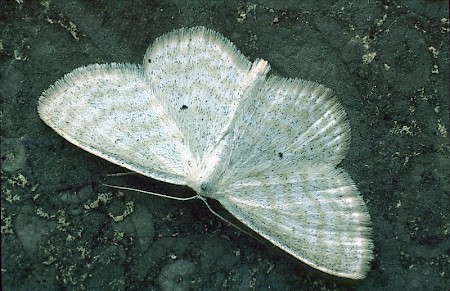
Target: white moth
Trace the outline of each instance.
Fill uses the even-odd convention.
[[[345,156],[350,143],[350,128],[343,109],[330,90],[319,84],[298,79],[288,79],[275,76],[266,77],[270,64],[260,59],[252,63],[227,39],[216,32],[203,27],[176,30],[160,37],[147,50],[142,65],[122,64],[95,64],[79,68],[66,75],[43,93],[39,100],[38,113],[45,123],[70,142],[87,151],[123,167],[146,176],[173,184],[186,185],[196,191],[197,197],[217,199],[224,208],[246,225],[281,249],[314,268],[336,276],[357,279],[365,278],[372,256],[372,248],[370,218],[365,204],[352,180],[344,170],[336,167]]]

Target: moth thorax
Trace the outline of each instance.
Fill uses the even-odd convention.
[[[213,185],[214,184],[210,182],[212,181],[201,181],[198,186],[198,194],[204,197],[206,197],[213,198],[214,194]]]

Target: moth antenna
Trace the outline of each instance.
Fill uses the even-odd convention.
[[[105,175],[108,177],[121,177],[126,176],[137,175],[137,173],[135,172],[129,171],[131,172],[125,172],[115,173]]]
[[[103,186],[105,186],[116,189],[132,191],[140,193],[148,194],[154,196],[171,199],[181,201],[186,201],[195,199],[199,199],[203,201],[211,213],[228,224],[234,227],[244,233],[264,244],[266,244],[257,237],[228,220],[213,210],[205,198],[199,195],[188,197],[181,197],[171,196],[153,192],[128,187],[106,184],[102,183]],[[127,173],[118,173],[119,175],[124,174],[129,174]],[[112,177],[118,174],[110,174]]]
[[[203,201],[211,213],[215,215],[217,217],[222,220],[226,223],[234,227],[240,231],[257,240],[263,244],[265,244],[264,242],[254,235],[243,229],[237,225],[231,222],[222,216],[212,209],[207,201],[204,197],[200,196],[196,197]]]
[[[184,201],[192,200],[201,197],[197,195],[189,197],[181,197],[171,196],[153,192],[146,191],[144,190],[126,187],[113,185],[107,184],[101,184],[103,185],[111,188],[123,190],[127,190],[151,195],[175,200]]]

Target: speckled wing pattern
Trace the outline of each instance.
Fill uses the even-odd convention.
[[[79,68],[68,74],[44,92],[39,100],[38,111],[42,119],[58,133],[72,143],[85,150],[114,163],[147,176],[177,184],[185,184],[189,168],[188,164],[191,160],[190,153],[185,144],[176,141],[183,141],[183,135],[147,86],[143,77],[142,67],[129,64],[109,64],[99,65],[95,64]]]
[[[221,174],[221,185],[217,198],[224,207],[238,219],[275,245],[302,261],[322,271],[337,276],[358,279],[363,278],[369,267],[369,263],[372,258],[372,243],[370,239],[370,218],[364,202],[349,175],[342,169],[334,168],[346,154],[350,139],[350,128],[342,108],[331,95],[330,90],[316,83],[307,81],[270,77],[243,109],[237,112],[232,131],[232,145],[227,148],[229,159]]]
[[[252,64],[240,53],[236,49],[231,42],[213,31],[201,29],[181,29],[162,36],[148,49],[144,57],[144,72],[146,79],[165,108],[184,134],[193,154],[201,159],[206,158],[213,149],[228,127],[239,103],[246,91],[254,83],[249,77],[249,72]]]
[[[350,142],[350,128],[343,109],[331,95],[330,90],[314,82],[276,77],[265,77],[270,67],[265,60],[248,61],[231,42],[219,34],[203,27],[176,30],[158,38],[145,54],[143,65],[119,64],[91,65],[74,70],[45,91],[39,100],[38,111],[42,119],[64,138],[83,149],[107,160],[144,175],[167,182],[191,187],[201,196],[217,199],[233,215],[272,243],[298,259],[322,271],[336,276],[358,279],[363,278],[368,270],[373,248],[370,236],[370,218],[363,200],[349,175],[343,169],[335,168],[345,156]]]

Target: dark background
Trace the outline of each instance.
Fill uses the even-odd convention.
[[[448,1],[97,1],[0,1],[1,171],[2,290],[78,289],[133,290],[156,290],[174,286],[182,290],[315,290],[319,289],[396,290],[448,290],[450,286],[450,191],[448,17]],[[178,28],[201,25],[216,30],[231,40],[249,59],[262,58],[270,61],[272,74],[317,81],[333,89],[346,110],[352,127],[352,145],[346,159],[341,164],[352,176],[367,203],[372,218],[375,258],[366,279],[354,283],[318,274],[272,246],[260,242],[215,218],[200,201],[180,202],[129,192],[120,192],[100,185],[104,182],[135,187],[177,196],[189,195],[189,190],[134,176],[113,178],[106,175],[124,170],[71,145],[39,120],[36,108],[39,95],[58,79],[75,68],[93,63],[122,62],[140,63],[147,48],[156,37]],[[218,205],[212,205],[222,213]]]

